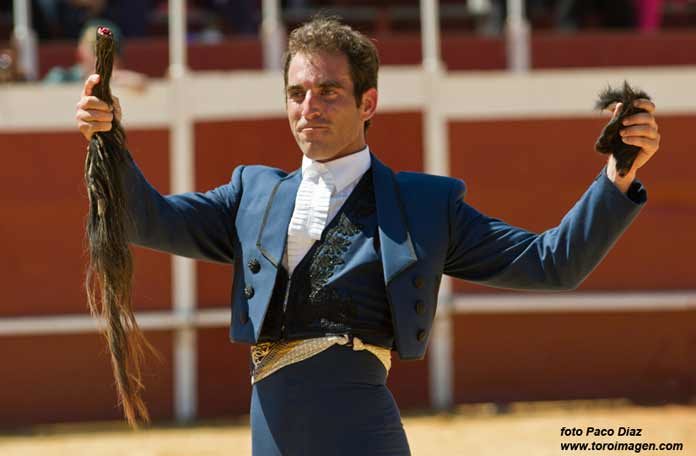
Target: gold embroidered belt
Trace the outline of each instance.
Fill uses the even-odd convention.
[[[358,338],[343,334],[307,339],[287,341],[265,342],[251,346],[252,372],[251,381],[252,385],[284,367],[307,359],[316,355],[334,345],[349,345],[352,341],[352,347],[354,351],[366,350],[376,356],[383,363],[388,375],[391,365],[391,353],[390,349],[369,344],[365,344]]]

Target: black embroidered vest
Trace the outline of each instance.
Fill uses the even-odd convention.
[[[290,278],[284,268],[279,268],[274,289],[258,342],[312,338],[335,334],[350,334],[359,338],[365,343],[392,348],[394,340],[391,315],[387,299],[379,250],[379,239],[372,173],[369,169],[361,179],[345,203],[325,229],[320,240],[316,241],[297,266]]]

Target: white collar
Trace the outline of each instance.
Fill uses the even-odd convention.
[[[332,176],[335,187],[335,191],[340,192],[353,182],[362,176],[371,167],[371,160],[369,147],[365,146],[361,151],[329,161],[321,163],[304,156],[302,162],[302,169],[303,174],[307,168],[313,165],[319,167],[325,167]]]

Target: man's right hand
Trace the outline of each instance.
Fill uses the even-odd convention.
[[[104,102],[91,94],[94,87],[99,81],[99,74],[92,74],[86,79],[81,97],[77,104],[76,119],[79,130],[88,141],[89,141],[94,133],[101,132],[110,131],[112,127],[112,122],[115,116],[116,120],[121,121],[121,109],[119,101],[116,96],[112,96],[114,102],[113,107]]]

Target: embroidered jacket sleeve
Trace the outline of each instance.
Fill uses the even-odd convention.
[[[129,236],[130,243],[181,256],[218,262],[231,263],[233,259],[233,247],[237,238],[234,223],[242,189],[241,182],[243,167],[236,168],[229,183],[204,193],[194,192],[164,196],[149,184],[134,161],[124,170],[123,181],[128,206],[133,222],[133,229]]]
[[[558,226],[539,234],[511,226],[500,220],[486,216],[463,201],[465,187],[462,181],[450,192],[450,239],[444,272],[455,277],[495,287],[534,290],[559,290],[576,288],[599,263],[637,215],[647,200],[647,194],[640,182],[635,181],[627,194],[623,194],[608,178],[603,170],[582,197],[563,218]]]

